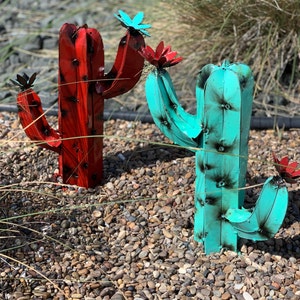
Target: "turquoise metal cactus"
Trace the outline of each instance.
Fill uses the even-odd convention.
[[[275,235],[282,223],[287,209],[288,195],[284,182],[280,177],[271,177],[267,179],[255,207],[251,209],[243,209],[245,190],[248,153],[248,135],[250,127],[254,80],[250,68],[244,64],[238,63],[230,64],[227,60],[220,66],[209,64],[202,68],[198,75],[196,88],[197,114],[191,114],[185,111],[179,102],[169,74],[164,68],[168,59],[167,53],[172,53],[169,66],[175,59],[174,52],[169,48],[165,52],[158,47],[155,51],[143,48],[143,56],[156,67],[147,77],[145,86],[146,96],[150,111],[155,123],[165,135],[175,143],[195,152],[196,179],[195,186],[195,209],[194,236],[195,240],[204,244],[205,253],[217,252],[223,249],[238,250],[238,237],[256,240],[266,240]]]

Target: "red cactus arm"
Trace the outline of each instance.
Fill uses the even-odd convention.
[[[18,113],[21,123],[28,137],[32,140],[38,143],[39,146],[52,150],[56,152],[60,152],[60,147],[61,143],[59,134],[49,125],[46,119],[41,105],[41,101],[38,95],[30,88],[19,93],[17,99],[18,109],[19,107]]]
[[[145,46],[144,37],[137,31],[132,31],[128,30],[125,36],[121,40],[119,44],[118,50],[114,64],[110,72],[105,75],[105,79],[103,82],[99,82],[97,86],[98,92],[102,92],[103,98],[111,98],[121,94],[125,93],[134,87],[140,78],[144,64],[144,58],[137,52],[140,48]]]

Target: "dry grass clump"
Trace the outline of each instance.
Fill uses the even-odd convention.
[[[287,100],[298,105],[300,101],[296,99],[300,88],[299,57],[300,1],[284,0],[280,1],[272,0],[260,1],[246,0],[235,1],[229,0],[224,1],[216,0],[207,1],[191,0],[176,0],[169,3],[176,13],[178,25],[182,27],[181,39],[176,39],[181,43],[177,45],[188,59],[191,65],[196,66],[188,68],[192,72],[208,62],[218,63],[225,59],[236,62],[241,61],[251,66],[256,80],[256,92],[263,103],[273,103],[276,107],[276,98]]]

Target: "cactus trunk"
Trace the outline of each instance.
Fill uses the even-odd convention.
[[[233,230],[231,224],[225,220],[223,216],[229,208],[239,208],[243,205],[244,193],[242,189],[245,185],[247,166],[248,148],[247,143],[250,126],[250,117],[244,118],[245,112],[249,115],[251,111],[253,81],[250,70],[235,72],[225,63],[222,68],[213,70],[203,86],[203,79],[198,79],[199,89],[204,88],[204,98],[198,99],[202,104],[202,116],[203,150],[196,151],[196,177],[195,206],[196,210],[195,217],[195,239],[201,242],[205,241],[205,252],[215,252],[223,248],[237,250],[237,232]],[[200,73],[200,77],[209,75]]]
[[[59,161],[60,172],[65,183],[88,187],[93,187],[99,184],[102,178],[103,161],[102,157],[103,139],[103,118],[104,100],[101,94],[96,93],[95,84],[97,79],[102,77],[104,69],[103,46],[101,38],[99,34],[95,29],[82,27],[78,29],[75,25],[69,24],[64,24],[60,31],[59,50],[59,124],[61,136],[62,144]]]

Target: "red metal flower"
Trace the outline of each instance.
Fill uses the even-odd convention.
[[[182,61],[182,57],[177,57],[176,59],[177,52],[171,50],[171,46],[164,46],[164,42],[162,41],[161,41],[156,48],[155,51],[149,46],[146,46],[141,49],[141,53],[142,55],[146,60],[157,68],[164,68],[172,66]]]
[[[293,162],[289,163],[289,159],[288,156],[284,156],[281,160],[278,159],[274,153],[272,153],[274,162],[275,163],[275,167],[280,176],[287,182],[290,183],[295,183],[298,178],[300,178],[300,169],[296,170],[298,164],[297,162]]]

